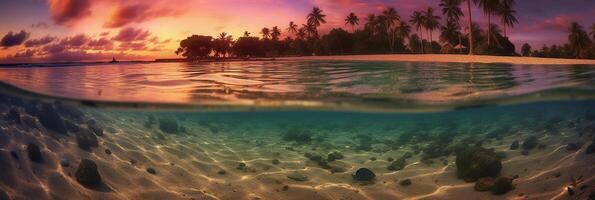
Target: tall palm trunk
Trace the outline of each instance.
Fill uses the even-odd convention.
[[[491,46],[491,35],[492,37],[491,32],[491,12],[489,12],[487,13],[488,19],[488,47]]]
[[[425,53],[424,49],[423,34],[423,30],[418,31],[420,32],[420,38],[421,42],[420,40],[421,46],[421,53],[423,54]]]
[[[469,31],[469,55],[473,55],[474,53],[474,43],[473,39],[472,24],[471,7],[471,0],[467,0],[468,15]]]

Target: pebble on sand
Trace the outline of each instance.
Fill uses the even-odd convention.
[[[494,177],[498,176],[502,168],[501,160],[498,156],[493,149],[487,149],[480,147],[477,146],[468,148],[457,153],[456,157],[456,161],[457,173],[458,177],[467,181],[474,181],[479,178],[486,177]]]
[[[43,160],[41,152],[39,146],[33,143],[29,143],[27,147],[27,151],[28,157],[29,157],[31,161],[39,163],[43,162]]]
[[[70,165],[70,163],[68,159],[64,158],[63,157],[60,161],[60,165],[63,167],[69,167]]]
[[[77,170],[75,174],[76,179],[81,185],[88,186],[94,186],[98,185],[102,182],[101,177],[98,171],[98,168],[95,162],[91,160],[87,159],[83,159],[79,165]]]
[[[309,178],[305,175],[298,172],[294,172],[287,174],[287,177],[290,179],[297,181],[307,181],[308,179]]]
[[[411,179],[406,179],[401,181],[398,183],[402,186],[408,186],[412,184],[412,183]]]
[[[536,147],[537,147],[538,143],[538,138],[534,136],[530,136],[523,141],[522,148],[526,150],[530,150]]]
[[[361,168],[356,171],[355,175],[353,175],[354,180],[359,181],[372,181],[374,180],[376,176],[374,172],[367,168]]]
[[[343,159],[344,157],[341,153],[337,152],[332,152],[327,155],[327,160],[330,162],[337,160]]]
[[[512,179],[507,177],[498,177],[494,182],[494,186],[492,190],[493,193],[497,195],[501,195],[506,193],[511,190],[515,188],[514,187],[512,183]]]
[[[155,175],[157,173],[155,169],[151,167],[149,167],[145,170],[149,173]]]
[[[405,167],[406,163],[406,162],[405,158],[402,157],[397,160],[392,162],[387,168],[388,170],[392,171],[396,171],[401,170]]]

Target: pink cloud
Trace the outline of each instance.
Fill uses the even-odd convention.
[[[117,35],[112,38],[114,40],[122,42],[136,41],[140,40],[144,40],[148,38],[151,34],[149,31],[140,29],[136,29],[131,27],[126,27],[128,28],[121,29]]]
[[[564,15],[560,15],[554,17],[535,24],[534,25],[529,27],[530,30],[539,30],[550,29],[566,31],[570,26],[572,22],[574,19],[568,16]]]
[[[177,16],[182,12],[167,8],[153,8],[147,4],[135,4],[131,5],[120,6],[115,9],[110,18],[104,25],[104,27],[109,28],[116,28],[124,26],[131,23],[140,23],[149,20],[161,17],[172,16]]]
[[[50,14],[55,23],[65,25],[70,25],[78,20],[88,16],[91,14],[91,0],[48,0]]]

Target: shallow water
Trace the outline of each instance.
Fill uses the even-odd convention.
[[[594,97],[595,66],[541,66],[527,65],[366,62],[308,62],[278,61],[189,64],[177,63],[152,63],[14,68],[0,68],[0,137],[0,196],[4,193],[14,199],[463,199],[586,199],[593,194],[595,182],[595,101]],[[498,160],[480,168],[480,174],[490,172],[490,166],[502,165],[496,174],[473,177],[460,171],[466,152],[479,152],[477,161]],[[502,194],[492,191],[476,192],[476,183],[486,181],[485,177],[510,178],[513,187]],[[77,173],[84,158],[95,162],[102,182],[91,185],[82,184]],[[42,161],[36,161],[28,154],[30,144],[39,145]],[[356,172],[362,168],[370,169],[376,176],[368,180]],[[411,185],[402,185],[402,180],[411,180]]]
[[[451,110],[460,107],[471,107],[481,105],[586,98],[593,98],[595,83],[595,67],[587,65],[564,66],[554,65],[548,66],[534,65],[440,63],[396,62],[294,61],[242,62],[189,64],[185,63],[150,63],[102,64],[75,66],[0,68],[0,81],[37,93],[66,98],[113,102],[136,102],[201,106],[206,107],[267,108],[282,109],[293,108],[302,109],[358,111],[404,111],[411,112]]]

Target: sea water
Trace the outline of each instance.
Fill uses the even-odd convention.
[[[0,68],[0,163],[0,195],[13,199],[463,199],[585,199],[592,198],[595,180],[595,146],[593,142],[595,130],[595,66],[433,63],[316,61],[269,61],[265,62],[197,63],[141,63],[16,66]]]

